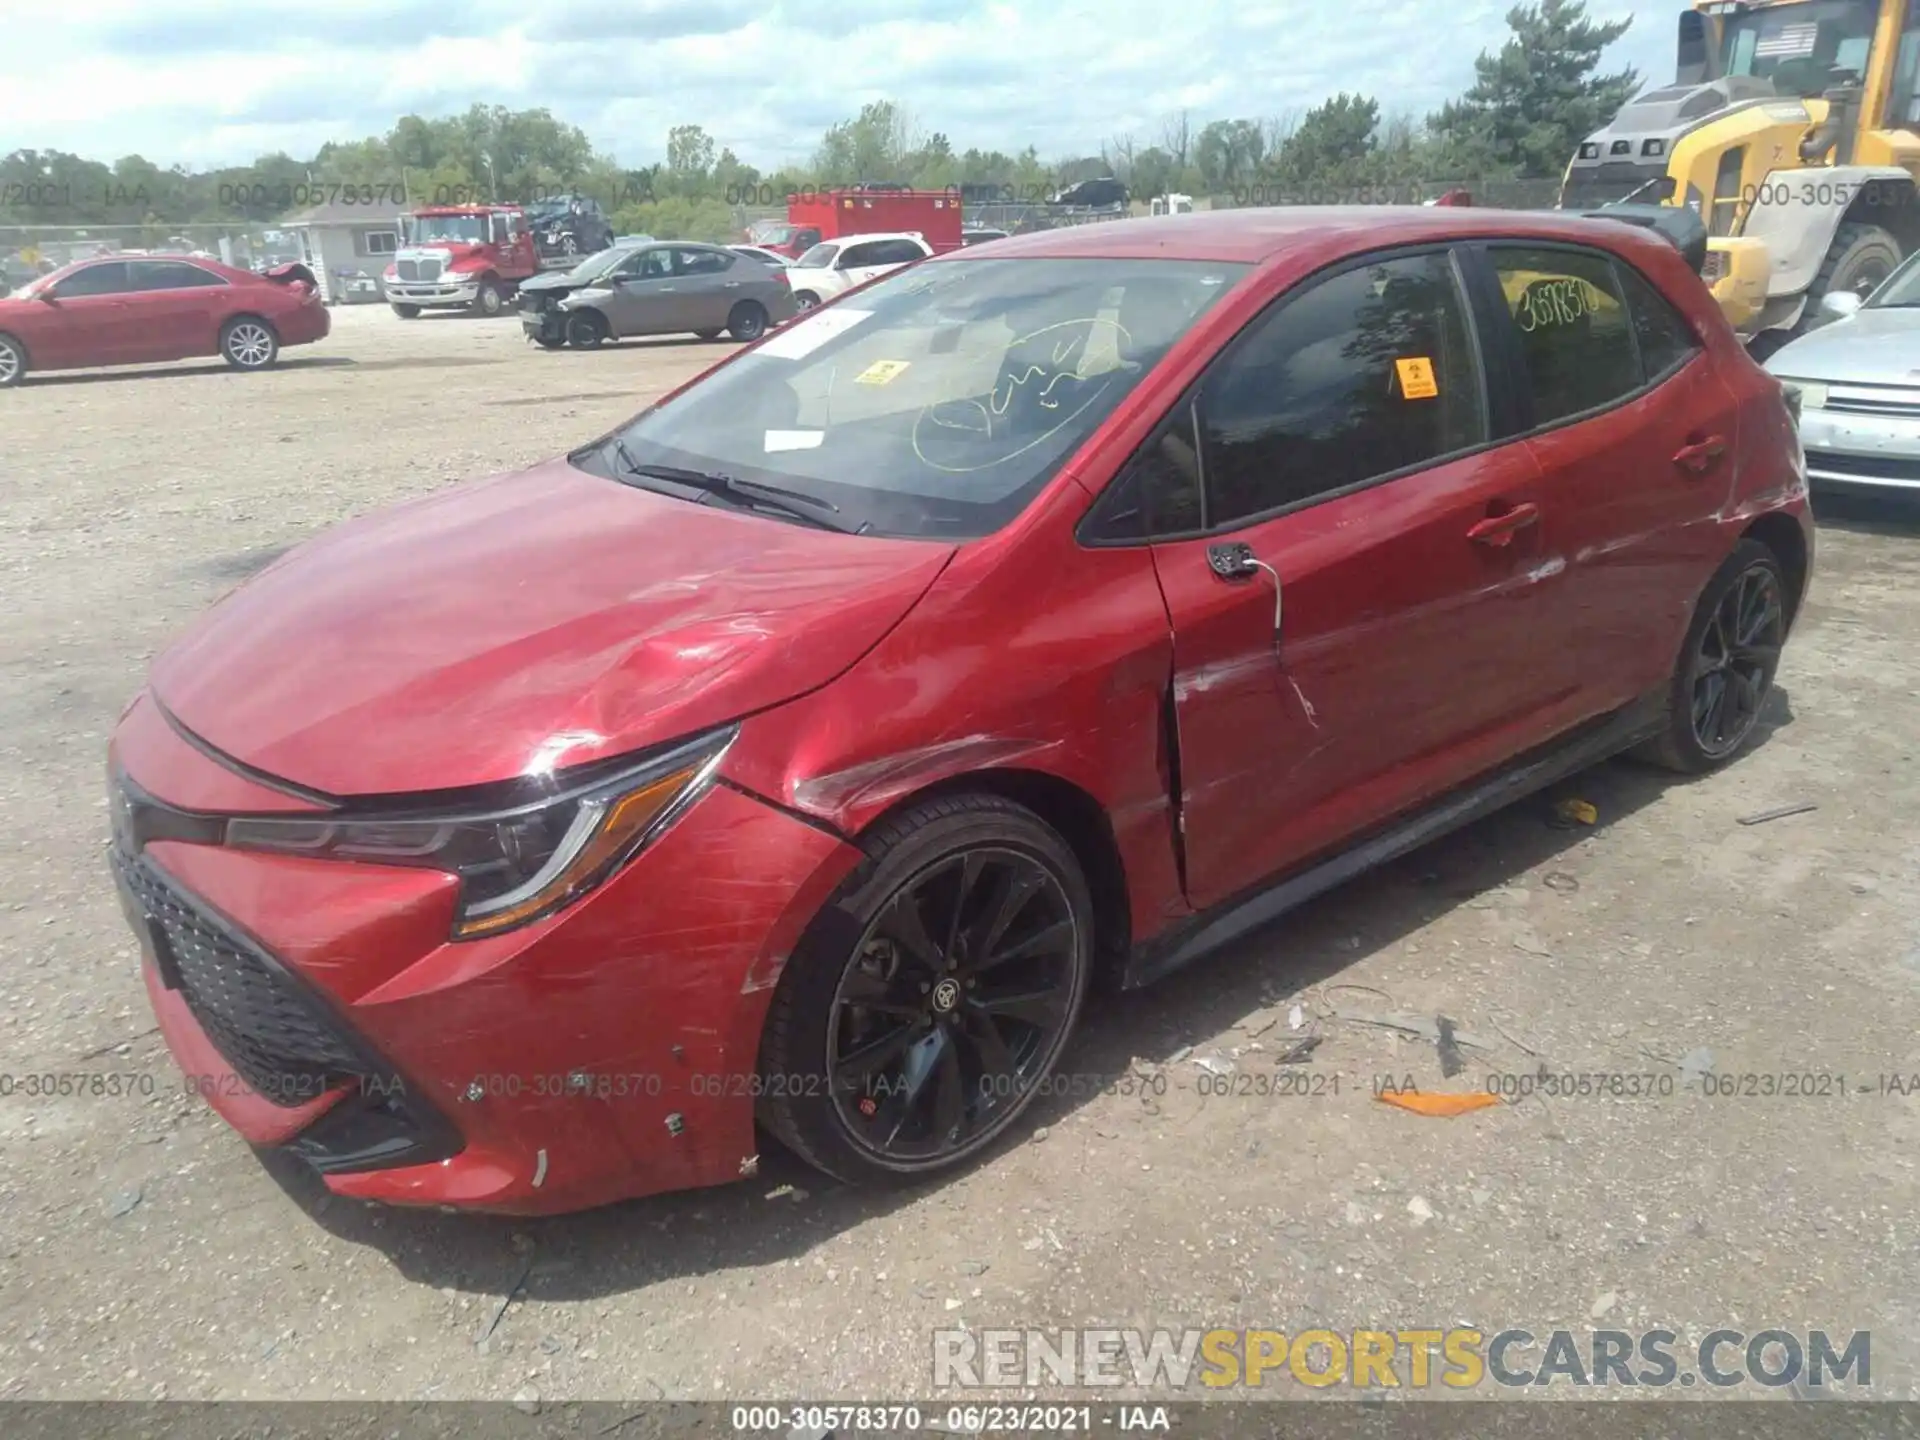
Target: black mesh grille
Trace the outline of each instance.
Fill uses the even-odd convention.
[[[184,1000],[211,1040],[247,1084],[271,1102],[290,1108],[302,1104],[368,1069],[331,1019],[250,942],[230,932],[189,902],[152,867],[115,849],[111,851],[116,873],[137,910],[147,916],[170,952]]]

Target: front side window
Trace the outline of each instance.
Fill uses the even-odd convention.
[[[1769,79],[1780,95],[1819,98],[1841,75],[1859,79],[1866,74],[1879,7],[1875,0],[1807,0],[1803,3],[1778,5],[1737,14],[1726,21],[1721,48],[1722,73]]]
[[[1486,405],[1463,296],[1449,255],[1438,252],[1376,261],[1309,284],[1254,322],[1202,388],[1199,401],[1210,524],[1229,525],[1472,448],[1487,439]]]
[[[1543,426],[1616,403],[1639,389],[1643,382],[1634,340],[1611,259],[1598,253],[1547,248],[1495,246],[1490,251],[1519,344],[1534,425]]]
[[[642,251],[634,254],[620,266],[617,273],[623,279],[655,280],[669,277],[672,273],[672,252],[665,248]]]
[[[52,293],[55,299],[67,299],[80,297],[126,293],[131,288],[127,263],[115,261],[92,265],[75,272],[60,280],[53,288]]]
[[[482,242],[489,234],[486,218],[474,215],[414,215],[401,218],[402,233],[407,244],[415,246],[439,243]]]
[[[629,468],[656,464],[774,485],[831,502],[836,523],[888,534],[959,540],[988,534],[1013,518],[1203,314],[1243,277],[1244,264],[1162,260],[981,258],[918,265],[884,277],[859,295],[802,319],[634,422],[620,434],[621,444],[575,455],[576,462],[637,484],[653,483]]]

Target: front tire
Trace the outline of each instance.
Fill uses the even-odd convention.
[[[1751,741],[1771,691],[1787,629],[1788,602],[1786,584],[1776,555],[1762,543],[1743,539],[1703,591],[1670,684],[1665,731],[1636,751],[1639,758],[1681,774],[1701,774],[1726,764]]]
[[[277,358],[279,343],[276,333],[268,322],[256,316],[242,315],[230,319],[222,329],[220,337],[220,353],[232,368],[248,372],[263,370],[272,366]]]
[[[497,281],[488,278],[481,281],[471,306],[471,314],[485,318],[497,317],[504,310],[506,301],[505,291]]]
[[[393,303],[391,307],[396,316],[403,320],[413,320],[419,318],[423,308],[416,304],[404,303]]]
[[[7,388],[20,384],[28,368],[27,356],[23,346],[11,336],[0,333],[0,388]]]
[[[1903,258],[1899,242],[1892,233],[1878,226],[1850,222],[1839,227],[1825,260],[1808,292],[1798,331],[1803,332],[1816,320],[1820,303],[1827,294],[1845,291],[1859,295],[1863,300],[1889,276]]]
[[[579,310],[571,313],[566,320],[564,330],[565,339],[570,346],[580,349],[593,349],[608,338],[608,328],[604,317],[594,310]]]
[[[804,313],[818,307],[821,302],[818,295],[810,291],[803,291],[795,293],[795,299],[799,310]]]
[[[1087,992],[1094,954],[1094,911],[1088,886],[1070,846],[1032,811],[995,795],[965,794],[927,800],[884,822],[862,842],[868,856],[817,916],[785,970],[771,1006],[761,1047],[762,1123],[802,1159],[849,1184],[903,1185],[961,1166],[1000,1139],[1041,1092],[1072,1031]]]

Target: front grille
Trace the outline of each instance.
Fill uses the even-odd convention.
[[[400,280],[412,282],[430,282],[439,280],[442,272],[441,262],[435,259],[421,260],[403,259],[396,262],[397,275]]]
[[[1891,456],[1863,456],[1834,452],[1809,450],[1805,453],[1808,470],[1840,477],[1904,484],[1920,484],[1920,460]]]
[[[305,995],[270,956],[211,916],[150,865],[115,848],[111,852],[117,876],[136,909],[147,917],[170,953],[182,997],[210,1039],[245,1082],[267,1100],[284,1107],[294,1108],[353,1078],[366,1075],[369,1067],[317,1002]]]
[[[1831,387],[1824,408],[1831,411],[1902,418],[1920,418],[1920,390],[1894,388],[1878,389]]]

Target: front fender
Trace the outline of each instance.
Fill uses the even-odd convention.
[[[1913,176],[1899,167],[1847,166],[1772,171],[1757,189],[1741,234],[1764,243],[1771,260],[1768,295],[1775,299],[1803,294],[1813,283],[1842,222],[1872,216],[1875,196],[1886,196],[1889,220],[1899,208],[1913,207],[1916,197]]]

